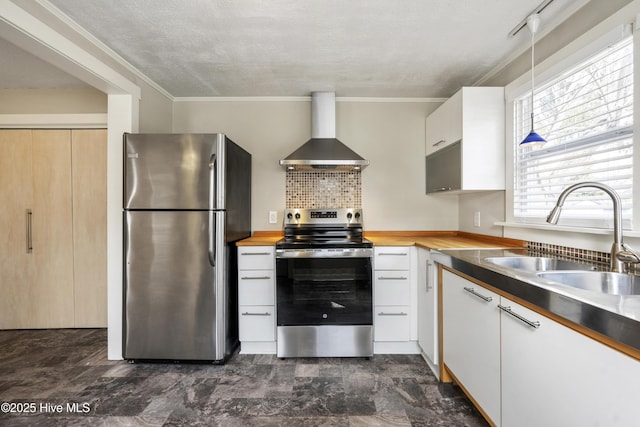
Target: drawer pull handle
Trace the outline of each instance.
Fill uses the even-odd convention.
[[[380,316],[407,316],[408,314],[404,312],[394,313],[389,313],[381,312],[377,314]]]
[[[245,277],[241,277],[241,280],[266,280],[271,278],[268,276],[261,276],[251,277],[247,276]]]
[[[541,323],[537,321],[533,321],[529,320],[513,311],[512,310],[510,306],[503,306],[499,304],[498,303],[498,308],[504,312],[507,313],[521,321],[534,328],[539,328]]]
[[[490,296],[485,296],[475,291],[474,288],[464,287],[464,290],[472,294],[473,295],[478,297],[487,302],[491,302],[493,298]]]
[[[379,279],[377,280],[406,280],[409,278],[401,276],[397,277],[386,277],[382,276],[377,278]]]
[[[261,313],[245,312],[241,314],[244,316],[269,316],[272,314],[268,312]]]
[[[243,255],[271,255],[271,253],[267,252],[244,252],[240,254]]]
[[[405,253],[394,253],[382,252],[377,255],[382,256],[406,256],[409,254]]]
[[[442,139],[438,141],[435,143],[431,145],[434,147],[435,147],[441,144],[446,142],[446,140],[444,139]]]

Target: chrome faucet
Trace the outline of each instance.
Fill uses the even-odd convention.
[[[557,224],[565,200],[569,194],[578,189],[586,187],[592,187],[600,189],[610,196],[613,202],[614,218],[614,241],[611,249],[610,260],[611,271],[616,272],[625,272],[625,263],[640,263],[640,256],[628,246],[623,243],[621,216],[621,199],[614,189],[604,184],[596,182],[581,182],[570,186],[563,190],[558,199],[555,206],[549,214],[546,221],[551,224]]]

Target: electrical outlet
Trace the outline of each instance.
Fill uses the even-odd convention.
[[[480,227],[481,215],[480,211],[476,211],[475,210],[473,220],[475,228],[476,227]]]
[[[269,223],[273,224],[277,223],[277,211],[269,211]]]

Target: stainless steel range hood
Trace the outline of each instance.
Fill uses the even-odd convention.
[[[320,169],[339,170],[360,170],[369,165],[369,161],[364,159],[336,138],[335,123],[335,92],[313,92],[312,97],[312,138],[284,159],[279,164],[289,170],[316,170]]]

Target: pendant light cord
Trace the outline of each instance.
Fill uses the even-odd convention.
[[[534,80],[534,66],[535,44],[534,40],[535,36],[535,30],[532,28],[530,28],[531,36],[531,132],[535,131],[534,130],[534,87],[535,89]]]

